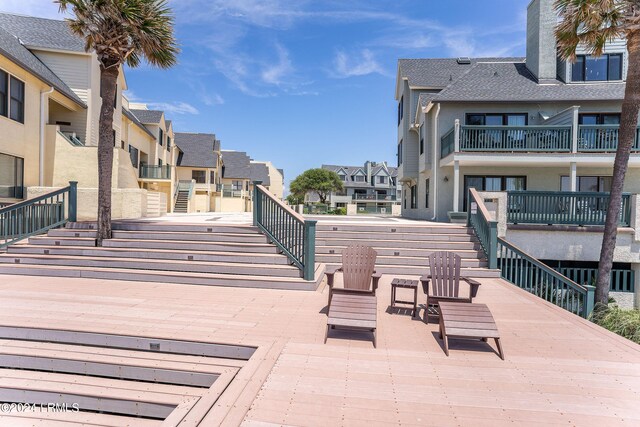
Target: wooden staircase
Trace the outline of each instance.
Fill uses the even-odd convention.
[[[355,243],[369,245],[377,251],[376,271],[387,274],[420,276],[429,272],[427,256],[436,251],[453,251],[463,258],[461,274],[468,277],[500,277],[499,271],[487,269],[488,264],[479,242],[471,229],[465,226],[450,224],[426,223],[388,225],[340,222],[333,223],[321,221],[316,225],[316,261],[324,263],[328,266],[341,264],[341,253],[344,248]]]
[[[179,190],[175,201],[174,210],[175,213],[188,213],[189,190]]]
[[[291,265],[286,256],[279,253],[255,227],[249,226],[193,224],[183,224],[164,222],[139,222],[132,221],[113,223],[113,238],[103,242],[103,247],[96,247],[96,233],[94,223],[70,223],[64,228],[50,230],[47,235],[28,238],[28,244],[11,245],[5,254],[0,254],[0,274],[91,278],[169,283],[302,290],[315,290],[323,277],[324,265],[316,264],[314,280],[303,280],[299,268]]]

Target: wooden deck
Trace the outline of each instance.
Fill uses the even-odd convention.
[[[323,425],[432,425],[439,426],[556,425],[631,426],[640,424],[640,347],[497,279],[483,279],[476,301],[487,304],[494,316],[508,358],[503,362],[487,343],[452,340],[450,357],[446,356],[437,335],[438,324],[434,320],[428,325],[410,316],[410,310],[388,313],[391,276],[383,276],[378,293],[378,349],[374,349],[368,334],[334,330],[324,345],[326,287],[310,292],[177,285],[137,282],[14,276],[0,276],[0,325],[63,329],[253,346],[259,347],[218,399],[202,393],[199,417],[189,413],[184,425]],[[48,414],[45,424],[35,423],[44,414],[0,414],[0,425],[118,425],[111,414],[83,413]],[[55,380],[47,374],[0,369],[1,386],[26,383],[41,379]],[[162,422],[140,418],[134,425],[153,426]],[[131,393],[140,392],[140,385],[131,388]],[[425,300],[419,292],[419,304]]]

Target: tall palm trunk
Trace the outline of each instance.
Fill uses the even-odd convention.
[[[118,68],[114,66],[106,68],[101,66],[101,86],[102,102],[99,120],[98,161],[98,205],[97,228],[97,245],[102,246],[103,239],[110,239],[112,235],[111,218],[112,170],[114,146],[113,121],[115,102],[117,79],[119,73]]]
[[[610,279],[617,234],[618,220],[620,215],[623,187],[631,150],[635,140],[640,106],[640,35],[631,37],[626,41],[629,53],[629,59],[624,100],[622,104],[621,121],[619,132],[619,140],[615,158],[609,206],[608,205],[596,285],[596,302],[607,303],[610,285]]]

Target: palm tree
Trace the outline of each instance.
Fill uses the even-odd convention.
[[[111,238],[111,199],[113,148],[113,119],[118,76],[123,64],[133,67],[139,66],[142,57],[150,64],[162,68],[169,68],[177,62],[178,49],[173,30],[173,17],[165,0],[56,0],[62,13],[70,9],[74,16],[66,20],[72,32],[85,39],[85,49],[96,53],[100,66],[100,80],[102,101],[99,120],[98,163],[98,196],[97,245],[101,246],[103,240]]]
[[[640,0],[556,0],[556,8],[561,19],[555,30],[561,58],[575,61],[577,46],[583,46],[595,56],[602,55],[606,42],[619,37],[626,37],[629,56],[624,100],[622,104],[621,119],[619,131],[619,140],[614,163],[610,200],[607,211],[596,286],[596,302],[606,304],[608,300],[610,276],[617,234],[618,219],[620,214],[623,186],[631,150],[635,139],[640,103]]]

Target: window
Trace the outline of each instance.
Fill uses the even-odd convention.
[[[399,103],[398,104],[398,126],[399,126],[403,118],[403,108],[404,110],[403,103],[403,96],[402,96]]]
[[[623,60],[621,52],[616,54],[605,54],[598,57],[591,55],[578,55],[575,61],[572,65],[572,81],[601,81],[622,80],[622,66]]]
[[[0,153],[0,197],[7,198],[24,198],[24,193],[23,191],[24,159]]]
[[[158,164],[161,168],[163,166],[163,162],[162,159],[158,159]]]
[[[611,189],[612,177],[608,176],[579,176],[577,179],[577,187],[576,191],[583,192],[610,192]],[[571,182],[569,176],[561,176],[561,191],[571,191]]]
[[[620,117],[621,117],[619,113],[584,113],[579,115],[579,124],[590,125],[613,125],[620,124]]]
[[[199,184],[203,184],[206,183],[206,171],[200,170],[193,170],[192,173],[192,179],[196,181],[195,182]]]
[[[420,152],[420,154],[423,154],[424,152],[424,138],[422,138],[421,137],[419,146]]]
[[[425,181],[425,208],[429,208],[429,201],[430,185],[430,181],[431,180],[427,179]]]
[[[526,176],[464,176],[464,205],[466,210],[469,187],[470,188],[474,188],[478,191],[521,191],[526,190]]]
[[[402,153],[403,140],[400,140],[399,145],[398,143],[397,158],[398,156],[397,162],[398,166],[402,165],[402,159],[403,151]]]
[[[215,172],[216,171],[212,170],[210,172],[210,183],[212,183],[212,184],[216,182],[215,179]]]
[[[414,185],[410,187],[411,208],[412,209],[416,209],[417,207],[417,190],[416,185]]]
[[[164,133],[162,129],[159,129],[159,136],[158,140],[160,145],[162,146],[164,141]]]
[[[355,181],[358,182],[365,182],[365,177],[362,175],[356,175],[354,178]]]
[[[345,180],[346,182],[346,176],[343,174],[339,174],[340,180],[344,182]]]
[[[386,184],[387,182],[387,177],[385,176],[378,176],[378,183],[381,184]]]
[[[138,168],[138,164],[139,150],[133,146],[129,145],[129,152],[131,161],[134,168]]]
[[[10,81],[10,104],[9,108],[10,114],[10,118],[20,123],[24,123],[24,106],[25,88],[25,84],[21,81],[11,76]]]
[[[485,126],[502,126],[506,125],[513,126],[526,126],[528,123],[528,115],[525,113],[472,113],[466,115],[466,125]]]
[[[243,188],[242,181],[238,180],[233,180],[232,183],[232,190],[237,191],[242,191]]]
[[[172,142],[170,137],[168,135],[167,138],[167,146],[166,144],[167,151],[170,151],[171,145]]]
[[[0,69],[0,115],[7,117],[8,115],[8,107],[7,103],[8,97],[8,74]]]

